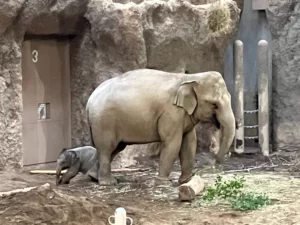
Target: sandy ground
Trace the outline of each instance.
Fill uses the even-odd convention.
[[[269,168],[244,173],[246,180],[247,189],[257,192],[267,193],[272,200],[272,205],[259,210],[245,212],[233,211],[228,205],[212,204],[194,208],[194,203],[183,203],[178,201],[178,190],[176,183],[180,173],[177,163],[171,176],[174,181],[174,186],[169,188],[154,188],[154,178],[157,168],[153,167],[148,171],[144,172],[118,173],[114,174],[120,183],[114,187],[101,187],[84,176],[79,175],[73,179],[69,185],[55,186],[55,175],[30,175],[28,170],[33,168],[25,168],[22,173],[12,172],[0,172],[0,178],[1,182],[0,191],[7,191],[19,188],[41,185],[47,183],[51,184],[49,189],[36,189],[26,193],[20,193],[0,198],[0,225],[13,224],[43,224],[47,225],[58,224],[72,224],[101,225],[108,224],[107,220],[117,207],[123,207],[127,210],[128,216],[132,218],[134,225],[175,225],[192,224],[199,225],[244,224],[259,225],[264,224],[281,225],[300,224],[300,181],[296,172],[292,173],[288,171],[291,166],[275,160],[271,161],[252,156],[232,157],[223,167],[225,177],[233,176],[234,172],[227,171],[252,167],[266,164]],[[212,183],[219,171],[197,159],[196,169],[207,183]],[[42,166],[47,169],[53,168],[54,164]]]

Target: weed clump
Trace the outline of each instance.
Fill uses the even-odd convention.
[[[256,194],[251,192],[247,192],[245,193],[241,193],[236,197],[238,198],[233,198],[229,200],[230,204],[231,205],[233,209],[242,211],[251,210],[255,210],[271,204],[271,202],[269,198],[266,194]]]
[[[271,204],[269,197],[265,194],[260,194],[251,192],[247,192],[243,190],[245,181],[244,177],[239,177],[235,176],[233,179],[225,181],[223,180],[222,176],[218,175],[213,186],[206,188],[204,193],[202,197],[202,201],[211,202],[214,200],[219,200],[224,201],[230,204],[233,209],[242,211],[251,210],[255,210],[265,206]],[[195,202],[194,207],[201,205],[201,201],[197,201],[199,202]]]
[[[211,31],[212,30],[214,32],[223,33],[221,32],[227,33],[227,32],[230,27],[230,20],[231,22],[230,13],[230,9],[228,5],[217,2],[213,4],[212,5],[210,12],[209,10],[208,21],[208,25]]]

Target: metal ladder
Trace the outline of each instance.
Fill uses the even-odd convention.
[[[244,79],[243,56],[243,42],[237,39],[234,44],[234,70],[235,84],[234,88],[235,96],[235,108],[236,130],[234,144],[234,151],[240,154],[245,152],[244,139],[258,139],[261,152],[265,156],[269,156],[269,117],[268,78],[269,71],[268,64],[269,60],[268,53],[268,42],[264,40],[260,40],[258,43],[258,87],[258,101],[259,105],[258,109],[254,110],[244,110]],[[244,113],[258,113],[258,125],[244,126]],[[249,129],[257,128],[259,135],[251,137],[244,136],[244,128]]]

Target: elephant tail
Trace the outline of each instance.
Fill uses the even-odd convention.
[[[90,131],[90,134],[91,146],[95,148],[95,143],[94,143],[92,130],[89,119],[89,111],[88,107],[86,107],[86,111],[87,121]]]
[[[94,143],[92,131],[91,126],[89,126],[90,130],[90,135],[91,143],[92,147],[95,147],[95,143]]]

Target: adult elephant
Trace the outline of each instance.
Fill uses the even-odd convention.
[[[137,69],[107,80],[99,85],[89,97],[86,108],[93,143],[98,152],[99,162],[98,181],[100,185],[113,185],[118,183],[111,173],[111,160],[129,144],[142,144],[154,142],[162,142],[162,147],[160,153],[159,170],[157,181],[169,182],[169,176],[176,159],[179,155],[181,167],[181,175],[179,179],[180,184],[189,181],[192,175],[196,150],[196,135],[195,126],[200,121],[212,122],[217,121],[221,127],[220,148],[216,156],[217,161],[222,163],[226,154],[233,140],[235,132],[235,120],[231,106],[231,98],[221,74],[214,71],[192,74],[171,73],[152,69]]]

